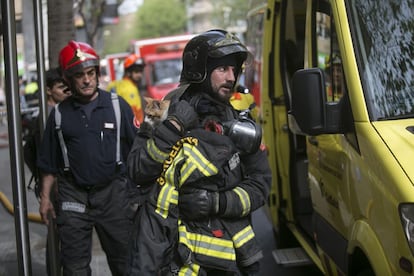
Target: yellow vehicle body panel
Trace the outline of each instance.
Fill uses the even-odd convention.
[[[414,119],[373,120],[370,116],[365,88],[359,71],[356,44],[353,40],[348,3],[342,0],[335,1],[313,0],[268,0],[264,25],[262,73],[261,78],[261,120],[264,133],[264,141],[268,149],[273,178],[269,209],[275,229],[280,234],[285,226],[325,275],[352,275],[369,271],[379,275],[412,275],[414,256],[406,237],[400,209],[402,205],[414,203],[414,138]],[[316,67],[315,53],[320,50],[314,40],[314,19],[315,11],[329,6],[332,20],[326,22],[334,29],[337,41],[335,46],[340,53],[347,98],[352,120],[352,130],[347,132],[325,133],[318,135],[298,135],[293,129],[289,118],[292,87],[292,76],[287,72],[289,60],[284,54],[286,41],[292,39],[299,45],[302,41],[302,69]],[[304,206],[306,200],[309,204]]]

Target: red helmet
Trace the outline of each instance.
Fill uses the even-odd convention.
[[[124,69],[126,70],[131,68],[132,70],[132,67],[143,67],[145,66],[145,62],[144,61],[139,54],[132,54],[125,58],[124,63]]]
[[[65,47],[61,49],[59,56],[59,63],[63,73],[67,76],[72,76],[77,72],[87,67],[93,66],[97,67],[97,71],[99,74],[99,57],[93,48],[88,44],[83,42],[79,42],[71,40]]]

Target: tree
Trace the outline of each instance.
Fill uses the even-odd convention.
[[[47,0],[48,16],[48,27],[49,31],[48,40],[48,49],[49,63],[50,67],[54,67],[58,66],[58,57],[60,49],[64,47],[68,42],[70,40],[75,38],[75,31],[73,23],[73,1],[63,0]]]
[[[137,18],[137,13],[132,13],[130,14],[122,15],[119,19],[119,23],[115,25],[107,25],[103,28],[105,29],[103,33],[104,46],[102,54],[103,56],[109,54],[129,51],[130,45],[130,41],[138,38]]]
[[[102,29],[102,20],[107,0],[75,0],[75,11],[81,18],[84,24],[82,27],[85,29],[86,35],[86,42],[92,46],[92,47],[96,48],[98,41],[101,29]]]
[[[138,38],[148,38],[166,36],[185,33],[186,31],[186,23],[187,19],[186,14],[186,9],[184,1],[176,0],[171,0],[167,1],[163,0],[146,0],[137,12],[138,20],[137,29],[138,27]]]

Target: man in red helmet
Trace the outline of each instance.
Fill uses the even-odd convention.
[[[39,211],[45,224],[50,224],[50,217],[56,218],[59,234],[63,275],[91,275],[90,261],[93,229],[97,232],[102,247],[106,254],[110,269],[113,275],[124,275],[128,238],[132,225],[132,216],[134,212],[131,207],[129,198],[134,191],[126,175],[125,161],[136,132],[133,122],[134,116],[131,109],[126,101],[114,93],[109,93],[98,88],[99,66],[99,57],[91,46],[81,42],[71,41],[60,51],[59,62],[63,76],[71,90],[72,96],[59,103],[51,112],[46,125],[37,165],[41,173],[42,188]],[[58,193],[56,211],[50,199],[54,179],[57,179],[57,187]]]
[[[142,124],[144,116],[142,105],[142,101],[141,96],[139,90],[139,86],[141,82],[144,68],[145,64],[143,59],[137,54],[130,54],[124,61],[124,77],[120,80],[116,80],[112,82],[105,88],[109,91],[114,91],[128,102],[131,107],[138,122]]]

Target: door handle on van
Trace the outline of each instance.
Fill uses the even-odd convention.
[[[313,145],[316,146],[318,146],[318,141],[316,137],[314,136],[309,136],[308,138],[308,142]]]

